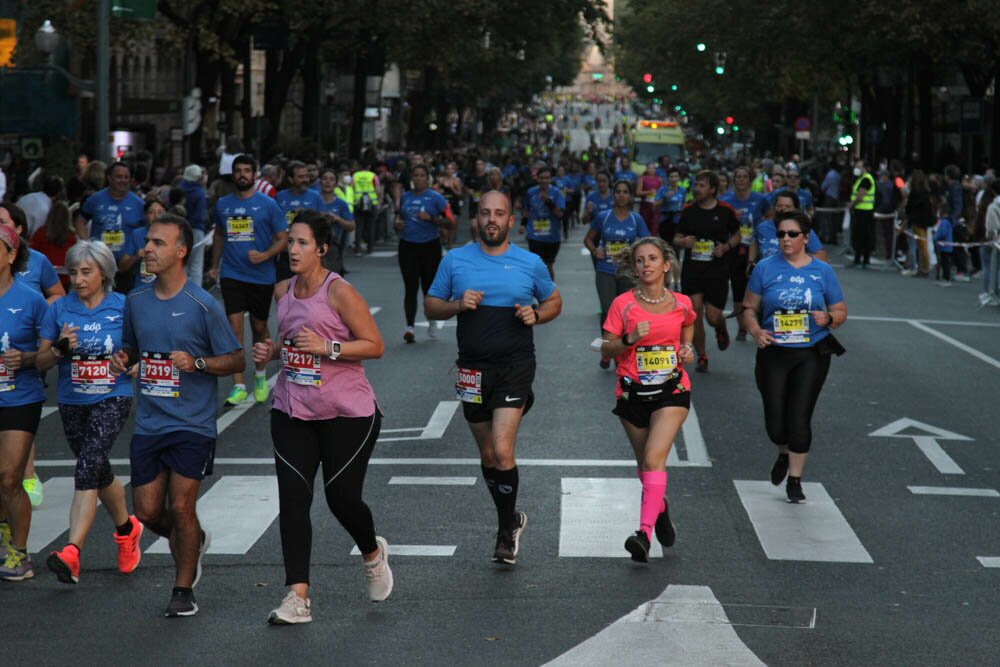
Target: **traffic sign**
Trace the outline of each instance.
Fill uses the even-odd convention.
[[[809,118],[805,116],[800,116],[795,119],[794,124],[794,129],[798,132],[809,132],[811,129],[811,122]]]
[[[795,133],[796,140],[800,140],[807,141],[811,139],[811,133],[809,130],[801,131],[797,130]]]

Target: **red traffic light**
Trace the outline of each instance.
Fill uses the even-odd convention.
[[[643,75],[643,79],[644,83],[648,84],[652,82],[653,78],[652,74],[650,73],[646,73],[644,74]]]
[[[726,124],[731,125],[735,122],[735,120],[733,116],[727,116],[725,119]]]

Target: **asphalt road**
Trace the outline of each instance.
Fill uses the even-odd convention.
[[[810,503],[791,507],[766,480],[773,459],[753,378],[754,349],[749,343],[710,353],[711,373],[692,378],[697,425],[678,442],[679,463],[670,469],[670,490],[678,544],[646,566],[632,563],[620,545],[636,524],[638,484],[622,428],[612,414],[614,375],[600,370],[589,344],[599,331],[591,262],[580,253],[581,230],[575,229],[559,255],[555,275],[565,303],[562,317],[536,331],[539,364],[535,407],[524,420],[519,439],[521,506],[530,516],[516,568],[501,568],[491,563],[496,516],[481,479],[471,438],[453,403],[454,327],[431,342],[421,326],[416,345],[403,344],[402,287],[393,251],[348,262],[350,280],[368,300],[387,343],[385,358],[365,365],[386,416],[365,489],[380,535],[415,552],[444,554],[392,556],[397,588],[384,604],[366,602],[360,557],[319,496],[314,504],[313,623],[302,627],[267,628],[264,619],[284,594],[267,407],[254,405],[228,422],[218,441],[216,474],[205,483],[199,512],[212,515],[219,552],[210,552],[197,594],[201,612],[192,619],[163,619],[174,575],[169,555],[148,551],[132,576],[116,573],[110,519],[100,513],[84,553],[80,585],[60,585],[44,566],[44,556],[66,537],[56,532],[35,557],[35,580],[0,586],[0,604],[5,611],[4,654],[8,664],[103,664],[139,660],[146,664],[257,664],[291,660],[332,664],[541,665],[579,647],[559,664],[661,664],[980,665],[1000,663],[998,639],[1000,461],[994,416],[1000,364],[1000,318],[996,309],[976,311],[973,284],[942,290],[927,280],[903,279],[894,272],[839,270],[851,317],[837,335],[850,352],[835,360],[814,420],[814,448],[805,477]],[[57,496],[72,471],[57,412],[44,418],[38,436],[40,471],[49,495],[36,527],[66,516]],[[112,456],[127,460],[128,426]],[[675,596],[692,591],[702,597],[678,602]],[[220,382],[220,403],[230,387]]]

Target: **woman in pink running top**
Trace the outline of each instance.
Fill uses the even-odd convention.
[[[617,405],[613,411],[620,419],[635,454],[642,488],[639,529],[625,541],[625,547],[635,561],[647,563],[653,530],[663,547],[673,546],[677,535],[668,512],[666,461],[673,443],[688,413],[690,406],[690,380],[682,365],[694,361],[693,335],[696,316],[688,296],[669,290],[671,267],[677,263],[673,249],[664,241],[653,236],[636,240],[630,247],[630,260],[624,267],[637,286],[613,300],[603,327],[602,355],[615,358],[619,383],[616,389]]]
[[[279,521],[288,592],[279,607],[270,612],[270,624],[302,623],[312,621],[308,590],[312,530],[310,513],[315,475],[322,462],[324,492],[330,510],[355,541],[363,557],[369,599],[377,602],[388,598],[393,586],[387,541],[375,533],[372,513],[361,497],[367,466],[380,430],[381,412],[360,362],[383,356],[384,342],[363,297],[339,275],[323,268],[322,257],[331,250],[331,225],[325,214],[305,210],[294,218],[289,233],[290,267],[295,276],[275,286],[278,318],[278,339],[254,344],[253,357],[257,364],[280,358],[282,366],[273,395],[271,426],[279,491]]]

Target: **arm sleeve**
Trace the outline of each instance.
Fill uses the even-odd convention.
[[[565,209],[566,207],[566,201],[564,196],[560,190],[556,190],[552,193],[554,194],[553,200],[558,208]]]
[[[678,223],[675,232],[684,236],[690,235],[688,228],[689,215],[687,214],[688,209],[684,208],[681,211]]]
[[[625,323],[623,315],[623,300],[616,298],[611,305],[605,320],[602,325],[602,329],[613,335],[621,335],[624,333]]]
[[[39,333],[40,338],[52,341],[57,340],[61,329],[57,322],[56,304],[51,305],[43,316]]]
[[[40,263],[40,283],[44,289],[48,289],[52,288],[60,281],[50,260],[44,254],[39,257]]]
[[[452,284],[452,267],[453,261],[451,260],[452,254],[448,253],[441,261],[434,279],[430,288],[427,292],[428,296],[444,300],[451,300],[453,291]]]
[[[831,305],[841,303],[845,298],[838,280],[834,271],[828,264],[824,269],[825,276],[824,281],[824,297],[827,307]]]
[[[288,225],[284,214],[276,202],[272,202],[271,210],[272,224],[272,234],[277,234],[288,230]]]
[[[636,215],[637,219],[637,230],[639,238],[650,236],[650,232],[646,224],[644,219],[640,216]]]
[[[122,329],[122,347],[138,350],[135,335],[132,324],[131,315],[132,299],[126,298],[124,309]]]
[[[735,212],[732,208],[726,207],[727,215],[726,231],[730,236],[738,232],[740,227],[739,220]]]
[[[763,276],[762,278],[763,271],[759,263],[751,275],[746,289],[759,296],[762,295],[763,287]]]
[[[533,270],[534,296],[540,303],[551,297],[556,288],[555,284],[552,280],[547,268],[543,262],[539,257],[534,256],[535,260]]]
[[[83,204],[79,209],[79,213],[85,220],[90,221],[93,215],[93,211],[94,201],[95,195],[91,195],[85,200]]]
[[[206,324],[208,328],[208,335],[213,356],[220,356],[241,349],[241,347],[228,323],[227,319],[220,304],[213,301],[209,306],[206,316]]]
[[[354,221],[354,217],[352,212],[344,201],[338,198],[334,202],[334,213],[339,216],[348,221]]]
[[[689,326],[695,323],[698,318],[698,314],[693,308],[690,298],[685,295],[685,297],[682,303],[684,307],[684,317],[682,321],[682,326]]]

